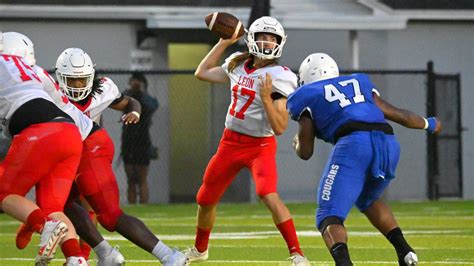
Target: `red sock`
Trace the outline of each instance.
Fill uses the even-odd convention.
[[[61,249],[63,253],[66,258],[73,256],[77,257],[82,256],[81,250],[79,244],[79,242],[75,239],[72,238],[67,240],[61,245]]]
[[[290,254],[297,253],[298,253],[303,256],[303,252],[301,251],[296,233],[296,230],[292,219],[288,220],[277,225],[276,225],[286,242],[289,250]]]
[[[33,231],[39,233],[41,232],[47,219],[46,216],[41,209],[36,209],[28,216],[25,225],[27,226],[28,230]]]
[[[198,228],[197,226],[196,231],[195,245],[196,249],[200,252],[203,252],[207,250],[208,246],[209,238],[211,231],[211,229],[206,229]]]
[[[82,238],[79,243],[80,243],[80,246],[81,252],[83,256],[86,260],[88,260],[91,252],[91,248]]]

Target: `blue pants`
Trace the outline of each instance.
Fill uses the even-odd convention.
[[[394,178],[395,170],[399,160],[400,150],[399,143],[394,135],[387,135],[379,131],[359,131],[340,138],[334,147],[328,160],[319,185],[318,194],[318,207],[316,213],[316,217],[317,229],[326,217],[333,216],[339,217],[343,221],[345,220],[354,203],[360,211],[364,211],[376,200],[377,200],[393,178]]]

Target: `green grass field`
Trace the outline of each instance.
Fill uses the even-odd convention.
[[[474,265],[474,202],[453,202],[392,203],[391,206],[409,242],[415,249],[420,259],[420,265]],[[286,259],[288,255],[285,244],[279,233],[273,225],[269,213],[262,204],[222,204],[219,208],[218,218],[211,238],[209,261],[201,265],[290,265]],[[154,205],[126,207],[126,211],[141,218],[164,242],[173,247],[183,249],[193,244],[196,206],[192,204]],[[349,247],[352,259],[356,265],[397,265],[395,252],[386,239],[373,229],[363,215],[353,210],[346,223],[349,234]],[[332,260],[319,234],[314,228],[314,214],[315,204],[288,204],[293,215],[303,250],[314,265],[333,265]],[[14,239],[16,228],[20,224],[4,214],[0,218],[0,265],[32,265],[38,241],[38,236],[26,250],[20,251],[15,248]],[[114,245],[118,245],[127,260],[127,265],[160,265],[154,258],[117,234],[112,234],[101,229],[106,238]],[[50,265],[61,265],[65,261],[59,250],[56,258]]]

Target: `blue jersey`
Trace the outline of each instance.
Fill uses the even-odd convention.
[[[340,76],[335,78],[318,81],[302,86],[289,96],[287,103],[287,108],[293,120],[298,121],[300,117],[305,111],[309,111],[316,129],[316,137],[333,144],[335,140],[335,133],[339,127],[349,122],[382,123],[386,123],[383,112],[374,102],[373,97],[373,92],[378,93],[375,87],[366,74],[352,74],[354,75]]]

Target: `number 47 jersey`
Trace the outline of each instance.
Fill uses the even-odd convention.
[[[375,103],[373,97],[373,93],[380,95],[367,75],[363,74],[355,74],[347,76],[341,76],[334,78],[314,82],[303,86],[289,96],[287,103],[287,108],[293,120],[298,121],[301,115],[307,110],[312,117],[316,130],[316,136],[321,139],[327,142],[334,143],[334,135],[339,127],[349,122],[380,123],[386,123],[383,112]]]

